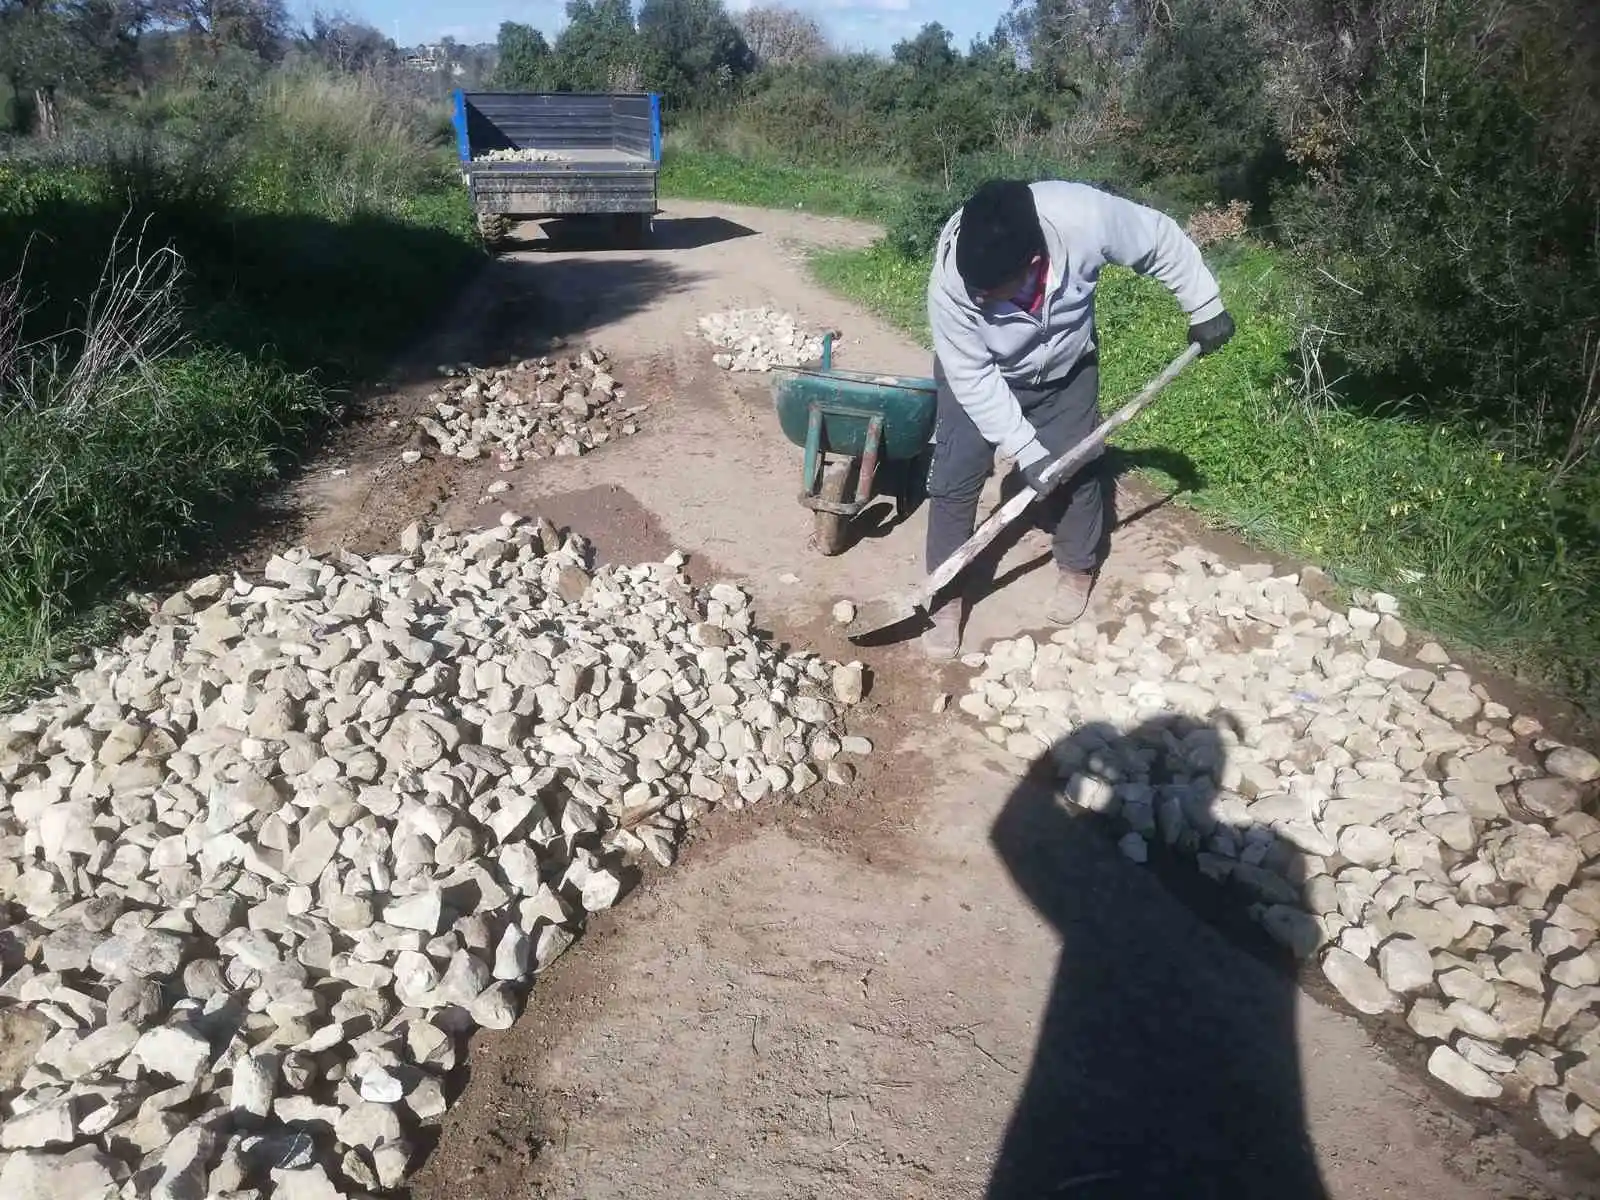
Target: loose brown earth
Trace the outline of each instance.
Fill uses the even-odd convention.
[[[1600,1195],[1581,1156],[1561,1175],[1528,1127],[1442,1097],[1394,1040],[1308,992],[1226,899],[1195,885],[1183,870],[1131,866],[1100,831],[1045,804],[1024,850],[996,851],[990,828],[1008,798],[1027,800],[1014,769],[956,715],[932,715],[935,697],[959,690],[960,667],[936,672],[905,645],[854,651],[828,623],[833,601],[911,585],[920,573],[920,516],[827,560],[807,549],[809,517],[796,502],[799,456],[771,419],[768,379],[719,373],[693,327],[704,312],[769,303],[844,334],[840,365],[924,375],[924,352],[806,278],[805,246],[865,244],[870,228],[796,214],[671,204],[650,251],[619,252],[573,240],[531,240],[491,264],[431,341],[402,363],[395,385],[281,501],[294,537],[317,547],[379,548],[418,517],[485,525],[507,508],[542,513],[589,536],[604,560],[649,560],[681,546],[698,576],[746,582],[775,635],[837,657],[864,657],[875,674],[873,694],[858,716],[879,750],[849,793],[709,820],[672,871],[653,875],[541,981],[513,1031],[478,1036],[460,1080],[464,1089],[412,1191],[422,1198],[905,1197],[1370,1197],[1498,1198]],[[439,362],[499,363],[550,350],[552,337],[606,348],[633,403],[649,402],[642,433],[585,457],[528,464],[506,475],[480,462],[400,466],[398,455]],[[1046,546],[1029,537],[1005,561],[1006,586],[976,606],[968,644],[1042,626]],[[1113,587],[1205,535],[1161,509],[1121,528],[1109,573]],[[1003,1145],[1005,1161],[1036,1179],[1027,1190],[989,1181]],[[503,477],[513,489],[490,500],[484,489]]]

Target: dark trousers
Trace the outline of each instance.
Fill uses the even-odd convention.
[[[932,572],[973,534],[981,492],[994,466],[994,447],[984,439],[951,390],[937,358],[933,372],[938,389],[935,445],[928,483],[927,571]],[[1059,567],[1077,571],[1095,571],[1103,556],[1107,527],[1107,478],[1101,453],[1055,490],[1040,507],[1037,519],[1053,531],[1053,557]],[[1100,422],[1097,362],[1092,354],[1061,379],[1037,388],[1011,387],[1051,458],[1058,457],[1093,432]]]

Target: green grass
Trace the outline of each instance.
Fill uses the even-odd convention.
[[[4,414],[0,442],[0,695],[12,692],[112,619],[104,594],[133,565],[142,574],[169,564],[206,508],[244,495],[275,475],[280,455],[299,433],[325,413],[325,393],[305,378],[231,352],[196,349],[166,357],[144,380],[127,379],[81,408],[46,403]]]
[[[0,281],[20,279],[22,327],[7,334],[0,295],[0,700],[55,669],[69,653],[115,626],[120,591],[172,563],[203,529],[305,450],[344,390],[386,368],[481,259],[467,200],[438,139],[436,114],[389,95],[373,80],[281,74],[250,82],[229,103],[179,91],[150,98],[142,115],[155,131],[115,127],[88,148],[0,161]],[[168,246],[182,257],[154,307],[97,336],[87,318],[91,301],[115,293],[115,279]],[[87,347],[139,346],[92,372],[78,369]]]
[[[742,158],[727,153],[674,147],[670,143],[663,157],[659,185],[663,196],[716,201],[756,207],[798,209],[822,214],[863,219],[885,219],[898,193],[898,183],[889,177],[875,178],[857,171],[793,166]]]
[[[1494,664],[1595,706],[1600,705],[1600,539],[1596,533],[1600,486],[1593,477],[1558,488],[1539,470],[1512,463],[1467,433],[1398,416],[1380,417],[1304,401],[1293,387],[1297,366],[1293,263],[1269,248],[1242,243],[1210,256],[1240,331],[1225,350],[1196,364],[1117,440],[1125,448],[1176,451],[1190,459],[1204,483],[1179,501],[1260,546],[1325,566],[1344,584],[1390,591],[1406,600],[1406,614],[1423,628],[1485,654]],[[1102,385],[1107,404],[1130,395],[1156,374],[1185,343],[1185,320],[1163,288],[1124,269],[1111,269],[1102,277],[1096,314],[1102,333]],[[819,280],[928,344],[924,296],[928,265],[879,246],[865,251],[825,251],[812,259]]]
[[[927,323],[926,291],[929,275],[928,264],[907,257],[885,245],[880,244],[864,250],[826,250],[812,254],[810,264],[815,277],[831,290],[862,303],[931,348]]]

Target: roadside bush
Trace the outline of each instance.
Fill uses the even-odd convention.
[[[441,153],[446,143],[442,129],[426,110],[374,76],[334,76],[322,72],[270,78],[257,92],[255,126],[250,135],[238,202],[247,207],[270,210],[291,208],[345,218],[359,212],[399,212],[407,198],[443,184],[446,165]]]
[[[23,143],[0,161],[0,387],[0,692],[42,671],[109,610],[102,603],[112,589],[171,560],[226,504],[270,478],[332,409],[334,390],[376,370],[437,308],[479,255],[463,190],[450,173],[436,112],[379,76],[356,78],[301,72],[258,78],[247,115],[224,137],[188,141],[181,119],[168,128],[158,114],[204,105],[187,89],[152,99],[134,113],[84,128],[55,144]]]
[[[44,666],[85,606],[134,569],[147,572],[169,561],[199,517],[199,508],[230,499],[273,475],[280,456],[327,407],[323,393],[306,379],[235,353],[197,346],[185,336],[179,302],[183,266],[177,256],[124,237],[113,245],[99,284],[86,299],[78,326],[48,339],[23,341],[19,322],[6,322],[3,313],[25,311],[31,300],[14,279],[0,296],[0,695]]]
[[[1171,0],[1149,32],[1131,80],[1129,111],[1138,127],[1127,146],[1143,177],[1186,180],[1183,198],[1192,204],[1241,198],[1259,204],[1288,164],[1278,149],[1270,105],[1264,91],[1264,49],[1258,44],[1244,6],[1236,0]]]
[[[1485,28],[1486,14],[1467,0],[1453,0],[1398,46],[1371,89],[1336,177],[1298,190],[1282,207],[1284,229],[1325,272],[1320,322],[1338,334],[1333,346],[1339,358],[1415,410],[1476,423],[1497,446],[1525,455],[1567,459],[1600,437],[1593,363],[1600,336],[1600,247],[1593,236],[1596,206],[1600,201],[1600,150],[1594,136],[1552,122],[1555,110],[1525,71],[1532,29]]]

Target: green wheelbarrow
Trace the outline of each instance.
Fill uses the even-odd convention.
[[[775,375],[774,398],[780,425],[788,440],[803,448],[801,504],[814,512],[814,545],[823,555],[835,555],[844,550],[849,524],[880,495],[893,495],[898,517],[908,516],[924,499],[936,413],[936,391],[934,379],[837,370],[832,367],[832,334],[825,336],[820,368],[785,370]]]

